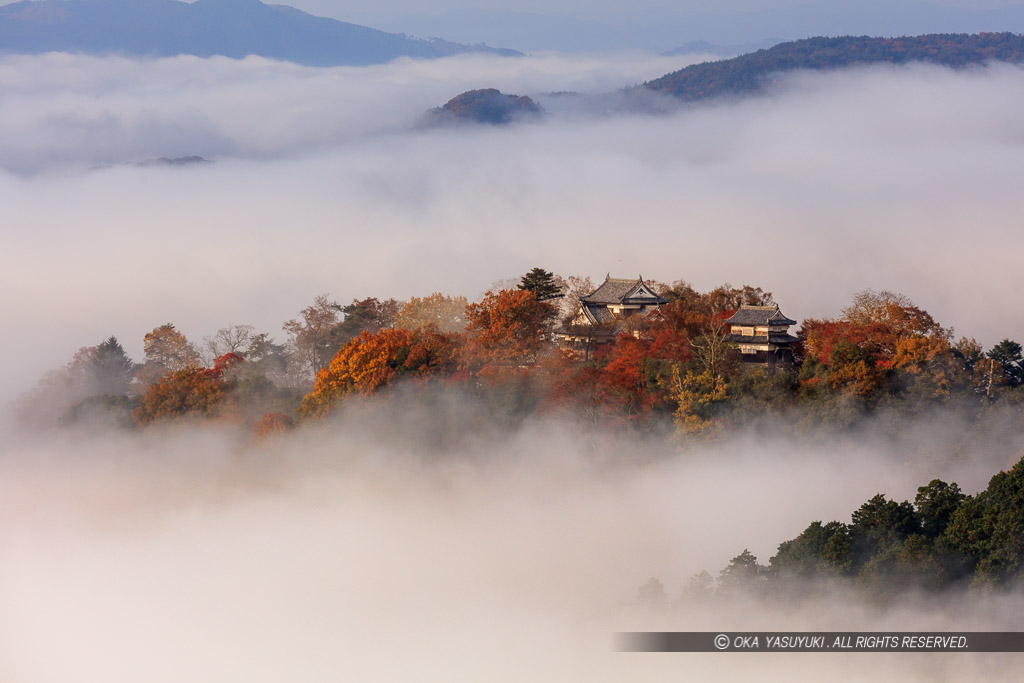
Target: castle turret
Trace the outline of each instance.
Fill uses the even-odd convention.
[[[737,345],[744,361],[753,363],[794,364],[792,345],[801,340],[788,332],[788,328],[798,323],[782,314],[778,305],[766,306],[753,306],[743,305],[729,318],[723,322],[730,326],[730,333],[726,336],[726,340]]]

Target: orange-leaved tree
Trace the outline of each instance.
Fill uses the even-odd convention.
[[[145,335],[143,347],[146,359],[136,374],[136,378],[142,385],[149,385],[163,377],[166,373],[186,369],[199,369],[201,356],[186,336],[177,330],[173,324],[168,323],[160,326]]]
[[[545,345],[544,333],[555,312],[554,306],[547,301],[538,301],[532,290],[507,289],[496,292],[488,291],[481,302],[467,306],[467,331],[470,341],[468,359],[474,369],[500,366],[515,367],[533,364]]]
[[[342,396],[353,393],[372,393],[390,384],[401,376],[418,377],[422,378],[455,370],[458,364],[459,335],[441,333],[428,329],[416,331],[400,328],[387,328],[374,333],[365,331],[342,347],[328,366],[318,373],[312,392],[304,397],[298,412],[303,417],[323,416]]]
[[[844,309],[842,319],[806,320],[802,325],[806,358],[800,373],[804,385],[826,379],[828,385],[844,393],[868,397],[899,375],[917,386],[918,390],[936,398],[948,397],[957,370],[949,340],[952,332],[937,323],[929,313],[912,304],[908,298],[897,293],[866,290],[855,295],[852,304]]]
[[[228,371],[244,361],[235,353],[228,353],[215,359],[212,368],[191,367],[169,372],[148,387],[139,405],[133,412],[133,417],[138,424],[143,425],[162,419],[185,417],[205,417],[212,416],[228,394],[233,385],[227,378]]]

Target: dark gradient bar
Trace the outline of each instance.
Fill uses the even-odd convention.
[[[616,649],[621,652],[932,652],[1024,652],[1024,632],[802,632],[746,631],[742,632],[624,632],[616,635]]]

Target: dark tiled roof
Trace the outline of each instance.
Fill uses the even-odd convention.
[[[790,344],[800,341],[800,338],[787,334],[773,334],[765,336],[730,334],[725,337],[726,341],[734,343],[759,344]]]
[[[667,303],[667,300],[657,295],[641,278],[633,279],[612,278],[608,277],[595,291],[581,299],[582,302],[590,304],[638,304],[642,303],[651,304],[655,303],[661,305]],[[642,287],[653,293],[655,297],[634,297],[635,293]]]
[[[724,321],[726,324],[746,326],[767,325],[796,325],[796,321],[789,319],[781,313],[778,306],[751,306],[743,305],[734,315]]]
[[[595,291],[581,299],[584,303],[594,303],[605,304],[620,303],[625,296],[634,288],[637,280],[629,280],[617,278],[607,278]]]
[[[604,306],[584,304],[583,309],[587,316],[593,323],[598,324],[608,323],[615,320],[615,316],[611,310]]]

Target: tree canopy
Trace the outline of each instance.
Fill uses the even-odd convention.
[[[144,345],[145,361],[136,375],[136,379],[144,385],[152,384],[161,378],[164,374],[190,368],[198,368],[201,356],[186,336],[177,330],[173,324],[168,323],[155,328],[144,336]]]
[[[563,295],[562,288],[556,283],[554,274],[539,267],[535,267],[521,278],[518,289],[532,292],[538,301],[545,301],[556,298],[560,298]]]
[[[643,87],[670,94],[686,102],[719,96],[761,93],[770,83],[768,75],[799,69],[812,70],[829,70],[854,65],[877,63],[904,64],[912,62],[925,62],[957,68],[997,61],[1017,63],[1024,61],[1024,36],[1006,32],[971,34],[937,34],[888,38],[861,36],[815,37],[781,43],[770,48],[728,59],[692,65],[645,83]]]

